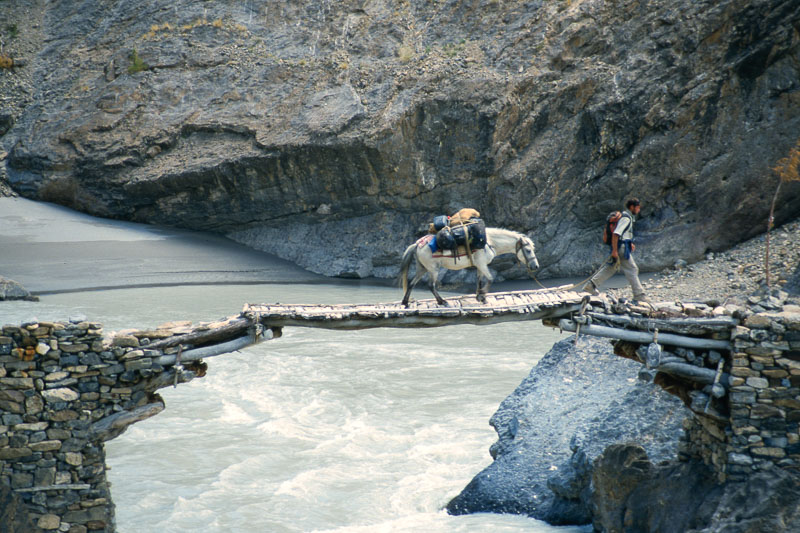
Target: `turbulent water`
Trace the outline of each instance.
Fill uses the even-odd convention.
[[[167,406],[164,412],[135,426],[106,446],[119,532],[161,532],[517,532],[583,531],[577,528],[556,528],[526,517],[489,514],[453,517],[441,509],[491,460],[487,450],[497,437],[487,420],[560,335],[536,321],[479,326],[466,325],[427,329],[381,329],[343,332],[287,327],[282,338],[208,360],[208,376],[161,392]],[[77,315],[104,323],[106,332],[127,328],[151,327],[170,320],[208,321],[239,313],[243,303],[357,303],[397,301],[399,289],[351,284],[304,285],[299,284],[128,289],[43,296],[41,303],[7,302],[0,305],[0,323],[13,325],[36,316],[39,320],[64,320]]]

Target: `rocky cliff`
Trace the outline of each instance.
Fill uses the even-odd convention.
[[[0,69],[0,179],[24,196],[60,203],[97,215],[219,232],[331,276],[393,276],[401,251],[431,217],[467,205],[480,209],[489,224],[525,231],[535,239],[544,275],[584,274],[605,255],[597,235],[606,213],[632,194],[642,198],[644,216],[637,226],[643,268],[660,268],[682,258],[691,261],[763,231],[776,178],[770,168],[796,143],[800,126],[800,6],[795,0],[622,0],[614,3],[595,0],[354,0],[240,1],[144,0],[140,2],[9,0],[1,2],[3,50],[13,66]],[[796,217],[800,209],[800,185],[788,184],[778,202],[777,223]]]

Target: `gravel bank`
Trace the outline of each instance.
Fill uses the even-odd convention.
[[[722,253],[708,254],[705,260],[688,265],[679,261],[674,268],[661,271],[643,283],[651,301],[702,301],[717,300],[721,302],[736,295],[751,294],[766,282],[764,265],[766,234],[763,234]],[[780,287],[786,284],[800,264],[800,218],[770,231],[770,278],[774,287]],[[620,288],[611,288],[606,291],[616,298],[631,298],[631,288],[627,284]],[[642,249],[639,253],[646,254],[648,250]]]

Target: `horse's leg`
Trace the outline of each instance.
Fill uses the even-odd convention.
[[[488,268],[488,263],[484,261],[476,261],[476,267],[478,271],[478,289],[476,295],[476,297],[480,302],[485,303],[490,284],[494,280]],[[481,282],[485,280],[485,284]]]
[[[422,278],[426,271],[422,267],[418,260],[415,276],[408,285],[405,293],[402,300],[402,305],[408,308],[410,297],[411,291],[415,286]]]
[[[438,280],[438,273],[435,269],[431,271],[429,271],[430,289],[439,305],[446,305],[445,301],[440,295],[437,290]]]

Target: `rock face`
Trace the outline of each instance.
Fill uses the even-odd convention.
[[[0,70],[0,92],[7,96],[0,137],[8,183],[24,196],[60,203],[97,215],[218,232],[289,258],[316,272],[343,276],[393,275],[401,251],[432,217],[467,205],[479,209],[489,224],[525,231],[538,243],[544,275],[584,274],[598,265],[605,252],[598,238],[603,217],[632,194],[643,199],[644,216],[637,225],[642,269],[670,266],[679,258],[696,261],[708,250],[721,250],[759,232],[751,220],[765,220],[774,179],[769,168],[794,145],[800,126],[800,4],[790,0],[567,2],[485,0],[334,2],[311,1],[211,2],[148,0],[131,3],[6,0],[4,10],[19,31],[4,47],[18,66]],[[800,185],[784,187],[776,218],[779,224],[798,214]]]
[[[571,340],[558,342],[513,393],[502,404],[490,421],[497,431],[499,438],[490,451],[495,461],[478,475],[447,507],[450,513],[496,512],[525,514],[557,524],[584,524],[591,521],[591,496],[592,464],[609,444],[632,441],[641,442],[648,457],[656,461],[674,458],[682,430],[682,421],[689,413],[680,401],[653,384],[640,381],[637,377],[641,364],[614,355],[610,343],[606,340],[582,337],[576,350]],[[603,380],[596,379],[600,372]]]
[[[595,513],[593,523],[595,530],[611,533],[630,531],[650,531],[662,533],[680,533],[693,532],[714,533],[722,531],[729,533],[766,532],[787,532],[800,530],[800,477],[785,470],[776,470],[757,473],[745,483],[716,484],[711,470],[701,463],[694,462],[656,466],[650,463],[643,449],[636,444],[617,444],[609,447],[596,461],[593,477],[592,505]]]

